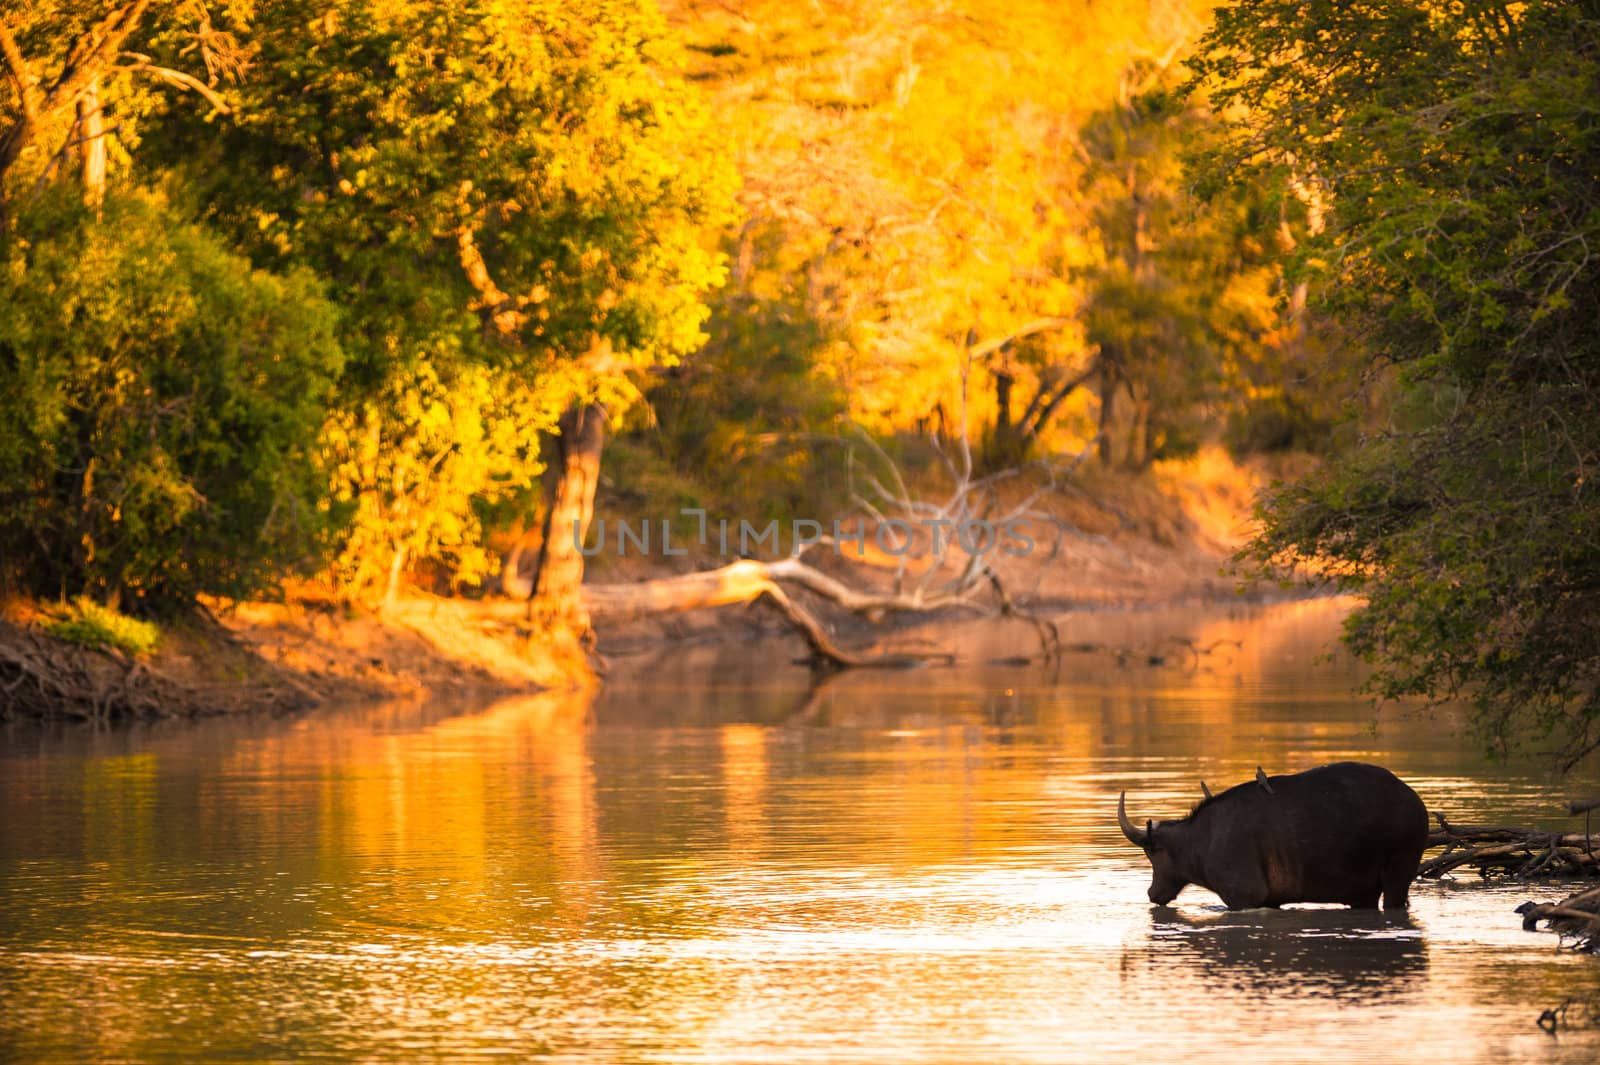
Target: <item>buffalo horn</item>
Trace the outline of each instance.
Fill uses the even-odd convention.
[[[1200,786],[1205,799],[1210,800],[1214,796],[1206,784],[1203,779],[1200,782]]]
[[[1146,845],[1149,835],[1148,830],[1142,830],[1132,823],[1125,811],[1125,791],[1119,797],[1118,816],[1119,824],[1126,837],[1134,844],[1142,847]]]

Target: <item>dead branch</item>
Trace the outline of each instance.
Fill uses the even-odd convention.
[[[1503,825],[1459,825],[1450,823],[1442,813],[1434,812],[1439,828],[1429,835],[1428,848],[1443,847],[1444,852],[1421,864],[1418,875],[1425,878],[1441,877],[1463,866],[1476,867],[1482,876],[1507,876],[1524,879],[1539,876],[1593,876],[1600,872],[1600,862],[1591,832],[1564,832]],[[1587,812],[1584,803],[1573,802],[1567,808]]]
[[[209,85],[187,73],[155,64],[150,57],[136,53],[123,53],[122,57],[133,61],[127,65],[115,67],[114,69],[136,73],[147,73],[176,88],[193,92],[201,96],[218,112],[225,115],[233,113],[225,99]]]
[[[1524,931],[1537,931],[1540,920],[1545,922],[1545,930],[1555,932],[1574,949],[1589,952],[1600,950],[1600,888],[1590,888],[1571,895],[1555,903],[1537,903],[1530,901],[1518,907],[1516,912],[1522,914]]]
[[[1540,1027],[1552,1036],[1558,1029],[1569,1030],[1585,1030],[1600,1027],[1600,1000],[1569,998],[1556,1007],[1544,1009],[1536,1021]]]
[[[906,668],[916,666],[930,659],[942,659],[948,664],[954,664],[954,655],[947,652],[875,655],[858,654],[841,649],[831,641],[819,623],[785,595],[781,588],[774,584],[764,592],[765,601],[773,603],[776,607],[804,637],[812,652],[812,661],[826,664],[835,668]]]
[[[1600,859],[1590,832],[1565,832],[1501,825],[1455,825],[1436,812],[1439,828],[1428,836],[1428,848],[1444,847],[1442,853],[1420,864],[1419,878],[1440,878],[1461,867],[1475,867],[1483,877],[1502,876],[1520,879],[1588,877],[1600,876]],[[1600,887],[1589,887],[1554,903],[1527,902],[1518,908],[1525,930],[1537,930],[1540,921],[1578,950],[1600,951]],[[1576,800],[1568,805],[1569,813],[1587,813],[1600,803]]]
[[[807,642],[817,663],[836,668],[888,667],[897,668],[935,660],[953,662],[955,656],[943,651],[874,655],[847,651],[834,644],[818,620],[791,599],[778,582],[787,581],[821,596],[855,613],[871,615],[887,612],[930,610],[949,603],[909,595],[887,595],[857,591],[793,557],[772,562],[744,559],[713,570],[627,584],[583,586],[586,609],[603,621],[617,622],[650,615],[760,601],[769,602]]]

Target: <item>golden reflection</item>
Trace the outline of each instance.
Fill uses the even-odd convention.
[[[720,729],[725,811],[728,850],[733,859],[746,861],[759,859],[763,852],[766,830],[767,732],[763,727],[746,724],[729,724]]]
[[[141,753],[95,758],[84,765],[82,775],[85,847],[93,850],[114,853],[128,866],[142,870],[155,856],[156,812],[154,800],[160,761],[154,752],[146,751]]]
[[[469,708],[400,703],[288,720],[218,720],[176,730],[43,743],[26,757],[0,750],[6,818],[0,820],[0,976],[15,992],[0,1020],[0,1045],[23,1045],[30,1060],[146,1059],[204,1030],[216,1056],[376,1060],[398,1045],[440,1058],[550,1054],[576,1060],[791,1060],[798,1046],[820,1059],[1059,1060],[1063,1030],[1094,1060],[1154,1060],[1209,1047],[1199,1059],[1294,1057],[1308,1030],[1352,1057],[1381,1057],[1421,1030],[1463,1062],[1495,1057],[1456,1034],[1528,1025],[1577,972],[1547,939],[1521,933],[1510,910],[1528,894],[1419,883],[1408,919],[1325,910],[1219,915],[1209,894],[1194,889],[1164,914],[1145,904],[1149,867],[1115,827],[1115,794],[1126,786],[1141,815],[1179,816],[1197,799],[1202,776],[1216,787],[1299,761],[1370,751],[1464,820],[1520,819],[1546,789],[1527,769],[1488,767],[1429,724],[1387,723],[1375,737],[1359,704],[1334,698],[1344,680],[1310,663],[1341,615],[1325,605],[1292,604],[1229,618],[1174,614],[1092,619],[1097,639],[1131,645],[1179,632],[1196,642],[1237,636],[1245,649],[1211,671],[1074,662],[1051,668],[992,668],[976,634],[968,668],[838,676],[817,695],[781,661],[753,665],[749,690],[690,663],[672,684],[614,678],[598,699],[549,694]]]

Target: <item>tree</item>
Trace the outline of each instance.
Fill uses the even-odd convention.
[[[941,427],[953,433],[957,383],[969,358],[982,375],[971,396],[974,423],[995,424],[985,441],[991,451],[1028,450],[1071,394],[1072,367],[1087,357],[1075,270],[1089,263],[1092,249],[1076,186],[1081,167],[1078,124],[1114,95],[1120,70],[1137,54],[1166,50],[1189,33],[1185,4],[1160,5],[1171,17],[1104,4],[965,0],[950,4],[825,0],[802,6],[767,0],[738,5],[674,0],[673,8],[735,148],[744,180],[745,224],[731,238],[732,282],[714,303],[713,336],[741,335],[755,308],[767,317],[773,337],[810,346],[805,356],[813,368],[801,384],[823,402],[791,404],[832,418],[831,395],[845,397],[848,417],[881,433]],[[998,412],[1001,391],[1016,407],[1008,424]]]
[[[1194,196],[1182,166],[1183,153],[1212,137],[1216,121],[1202,97],[1175,92],[1172,69],[1138,63],[1127,72],[1120,100],[1087,123],[1083,139],[1087,160],[1081,186],[1098,247],[1094,262],[1079,273],[1085,289],[1083,319],[1096,355],[1086,371],[1098,394],[1098,448],[1103,462],[1132,469],[1188,453],[1214,436],[1225,415],[1247,403],[1252,374],[1286,341],[1284,280],[1271,255],[1278,238],[1267,185],[1242,181],[1205,201]]]
[[[1594,475],[1600,460],[1600,339],[1593,312],[1600,295],[1600,5],[1593,2],[1467,3],[1448,8],[1403,0],[1340,4],[1255,0],[1220,10],[1194,69],[1233,121],[1212,166],[1239,174],[1273,173],[1297,194],[1302,216],[1325,215],[1327,228],[1307,235],[1296,251],[1296,270],[1344,320],[1349,342],[1364,345],[1374,377],[1393,377],[1399,390],[1391,417],[1319,474],[1268,498],[1256,558],[1316,561],[1367,601],[1348,621],[1347,641],[1379,666],[1371,687],[1381,697],[1467,698],[1486,741],[1497,751],[1553,735],[1569,767],[1600,742],[1600,502]]]
[[[54,176],[68,176],[75,159],[86,203],[97,205],[105,194],[108,158],[117,144],[123,150],[137,142],[137,120],[150,105],[148,87],[156,83],[199,94],[217,111],[228,111],[218,83],[237,77],[249,59],[231,31],[244,21],[236,4],[223,9],[220,26],[213,22],[211,8],[204,0],[131,0],[118,4],[66,4],[43,0],[0,15],[0,61],[5,73],[6,116],[0,124],[0,222],[8,216],[21,171],[37,186]],[[196,54],[205,66],[205,78],[180,68]]]
[[[280,278],[265,274],[143,195],[108,196],[98,221],[63,191],[16,217],[0,243],[0,425],[0,579],[39,594],[85,594],[129,606],[180,603],[200,593],[245,596],[317,560],[333,517],[326,508],[326,476],[317,445],[326,400],[343,359],[334,335],[336,311],[304,270]]]
[[[619,408],[632,398],[631,371],[676,360],[700,343],[704,292],[720,280],[723,266],[710,236],[730,215],[732,179],[694,95],[678,73],[678,58],[659,16],[646,0],[586,4],[567,0],[437,0],[405,5],[290,0],[261,13],[252,38],[258,55],[232,122],[204,125],[176,113],[162,123],[162,157],[178,172],[185,199],[266,265],[306,264],[322,275],[345,312],[341,339],[350,357],[328,438],[340,465],[337,493],[355,504],[358,516],[339,566],[346,587],[395,589],[400,574],[416,560],[443,560],[466,580],[488,573],[476,508],[528,488],[539,472],[538,438],[568,409],[600,403]]]

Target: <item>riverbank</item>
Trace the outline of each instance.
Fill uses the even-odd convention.
[[[576,648],[562,650],[529,629],[511,600],[412,596],[379,611],[354,608],[303,588],[289,590],[282,602],[209,602],[194,616],[164,624],[157,648],[145,656],[81,646],[46,634],[50,606],[14,601],[0,609],[0,716],[96,719],[196,716],[243,711],[296,711],[328,703],[371,699],[501,695],[593,685],[595,663]],[[1042,499],[1038,507],[1065,531],[1029,555],[997,557],[995,567],[1007,594],[1041,616],[1283,596],[1277,585],[1244,585],[1228,568],[1228,559],[1250,534],[1250,507],[1268,472],[1237,466],[1216,453],[1165,465],[1137,480],[1089,483]],[[789,626],[776,612],[725,606],[630,620],[595,616],[600,664],[608,654],[693,642],[788,638]],[[909,631],[933,623],[948,641],[951,621],[970,622],[978,614],[963,608],[869,620],[800,590],[793,592],[843,644],[858,646],[905,639]],[[814,562],[842,582],[865,591],[888,589],[897,559],[878,553],[857,559],[819,550]],[[667,559],[596,560],[596,580],[622,583],[668,575]],[[719,559],[670,559],[682,568],[713,568]]]
[[[109,646],[91,647],[50,634],[51,607],[15,599],[0,608],[0,717],[96,721],[197,717],[240,712],[296,712],[327,704],[403,698],[446,697],[478,698],[590,685],[594,677],[580,654],[562,654],[514,623],[489,617],[473,601],[425,598],[407,599],[380,612],[361,610],[304,594],[276,603],[205,603],[194,614],[162,622],[157,645],[146,654],[130,654]]]

